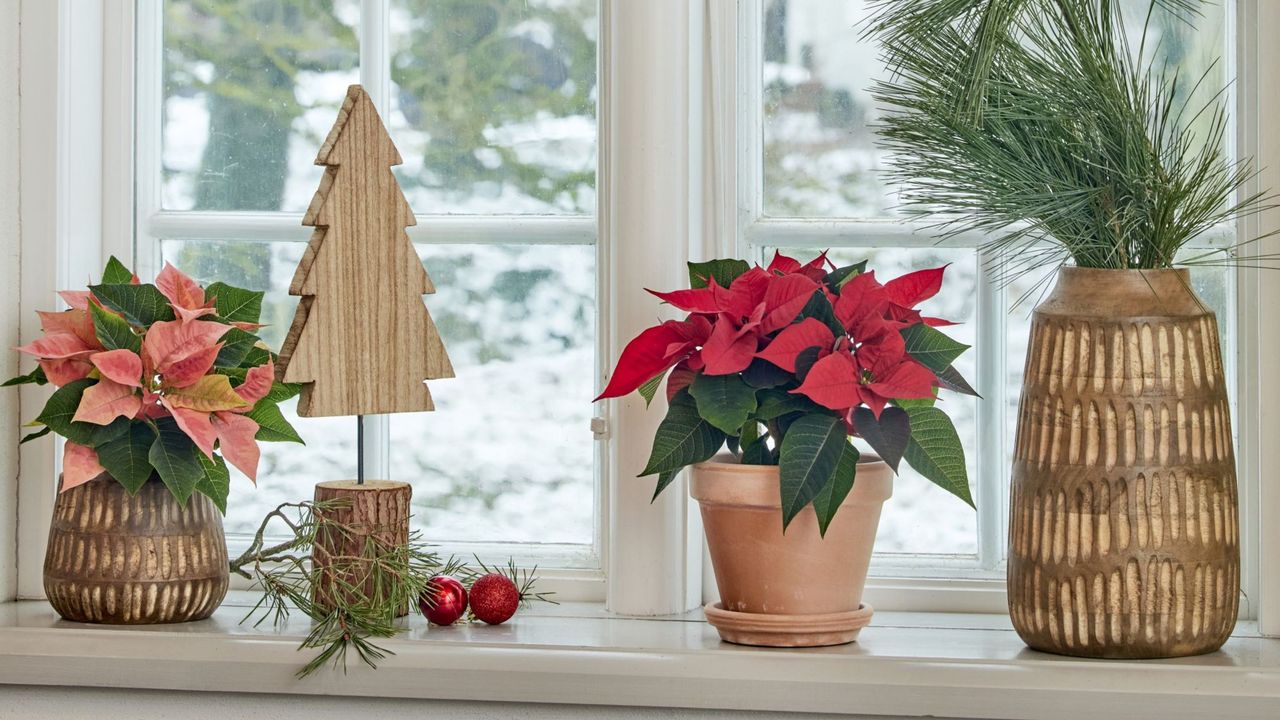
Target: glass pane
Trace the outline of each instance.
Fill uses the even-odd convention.
[[[427,299],[455,369],[457,378],[430,382],[437,412],[392,416],[391,460],[394,477],[413,482],[416,519],[432,541],[494,541],[592,543],[595,525],[595,443],[590,427],[595,338],[595,252],[592,246],[429,246],[418,247],[439,292]]]
[[[419,213],[498,214],[594,214],[595,205],[597,75],[596,71],[597,7],[595,0],[393,0],[391,4],[392,89],[391,131],[406,163],[395,170],[410,202]]]
[[[883,508],[875,549],[880,553],[977,554],[977,519],[974,511],[954,496],[933,484],[903,462],[899,477],[895,479],[893,497]],[[972,251],[937,248],[912,249],[894,248],[842,248],[829,251],[829,256],[838,267],[866,260],[882,282],[914,270],[949,264],[942,292],[920,306],[925,315],[941,317],[962,324],[944,329],[947,334],[965,344],[974,345],[976,341],[977,254]],[[977,493],[977,400],[945,391],[938,405],[950,415],[965,448],[971,492]],[[965,378],[974,381],[976,377],[976,349],[966,352],[954,365]],[[813,257],[814,251],[784,249],[783,253],[799,258]]]
[[[323,170],[313,164],[315,154],[333,121],[349,84],[358,82],[357,24],[360,0],[165,0],[163,17],[162,206],[170,210],[302,211],[308,205]]]
[[[262,452],[256,487],[241,473],[232,466],[232,489],[225,520],[226,533],[254,533],[267,512],[282,503],[312,499],[314,484],[320,481],[356,477],[356,422],[349,418],[297,418],[295,399],[281,405],[281,409],[306,442],[305,447],[290,443],[266,442],[259,444]],[[298,299],[286,293],[306,243],[259,243],[243,241],[162,241],[161,247],[163,258],[189,274],[204,286],[216,280],[267,293],[263,304],[261,338],[274,350],[278,350],[291,322]]]
[[[875,146],[873,127],[880,112],[867,90],[886,73],[874,43],[861,39],[862,24],[877,3],[873,0],[765,0],[762,42],[763,184],[763,214],[776,217],[871,217],[893,215],[897,190],[882,175],[887,159]],[[1192,104],[1197,109],[1223,87],[1225,62],[1214,62],[1224,55],[1224,4],[1206,3],[1193,25],[1165,10],[1153,14],[1147,47],[1158,61],[1181,73],[1180,86],[1188,92],[1207,71]],[[1145,19],[1148,0],[1123,0],[1126,24],[1136,40]],[[1195,120],[1202,126],[1209,122],[1208,114]]]

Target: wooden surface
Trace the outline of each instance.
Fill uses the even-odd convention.
[[[302,224],[316,227],[292,281],[289,293],[302,297],[280,353],[278,368],[283,381],[304,384],[297,411],[307,417],[424,411],[435,409],[425,380],[454,377],[452,366],[422,296],[435,290],[404,228],[415,224],[414,216],[390,168],[402,161],[366,92],[353,84],[315,163],[327,167]]]
[[[409,523],[412,489],[408,483],[369,479],[362,486],[355,481],[344,480],[317,483],[314,497],[317,502],[340,500],[346,502],[343,506],[317,513],[321,520],[312,557],[316,567],[322,569],[316,599],[323,604],[336,592],[335,579],[342,578],[338,585],[364,586],[365,598],[372,597],[375,589],[366,564],[357,560],[370,552],[369,537],[376,538],[379,547],[394,547],[407,545],[409,537]],[[407,615],[407,607],[398,616]],[[336,568],[331,572],[324,568]]]
[[[1007,594],[1015,628],[1032,648],[1065,654],[1117,658],[1171,657],[1214,651],[1228,638],[1236,622],[1240,579],[1239,515],[1229,407],[1215,317],[1190,293],[1186,271],[1111,271],[1065,268],[1053,293],[1035,310],[1018,419],[1012,491]]]
[[[221,515],[210,499],[199,493],[192,494],[185,507],[179,505],[168,489],[154,476],[132,497],[116,480],[104,475],[57,495],[44,566],[44,588],[50,603],[63,618],[79,622],[119,624],[175,623],[208,618],[220,604],[228,589],[229,569]]]

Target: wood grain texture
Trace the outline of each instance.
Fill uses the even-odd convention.
[[[1019,635],[1034,649],[1080,656],[1118,658],[1176,657],[1214,651],[1226,641],[1236,622],[1240,581],[1239,520],[1230,415],[1215,317],[1192,292],[1186,270],[1120,271],[1063,268],[1053,293],[1034,312],[1015,442],[1009,549],[1008,593],[1011,616]]]
[[[307,417],[424,411],[435,409],[425,380],[453,377],[453,368],[422,296],[435,290],[404,228],[415,224],[414,216],[390,168],[403,162],[366,92],[353,84],[315,163],[327,167],[302,223],[315,228],[289,289],[291,294],[302,297],[280,352],[278,370],[282,381],[304,384],[297,411]]]
[[[116,624],[149,624],[182,622],[207,618],[222,602],[229,584],[229,568],[221,515],[210,499],[196,492],[183,508],[160,481],[153,477],[132,497],[116,480],[105,475],[57,495],[44,566],[44,589],[51,605],[65,619],[80,622]]]
[[[346,480],[317,483],[314,496],[315,502],[344,501],[338,508],[318,512],[319,521],[312,559],[316,567],[322,570],[316,589],[316,600],[322,605],[331,607],[330,599],[340,592],[343,585],[362,587],[365,597],[373,598],[375,589],[367,564],[358,560],[377,548],[400,547],[408,544],[412,489],[409,483],[375,480],[359,484],[355,481]],[[369,541],[372,536],[378,542],[371,547]],[[408,614],[407,606],[397,616]]]

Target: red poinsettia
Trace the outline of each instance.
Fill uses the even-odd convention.
[[[650,293],[688,314],[684,320],[671,320],[641,333],[626,346],[600,399],[619,397],[638,389],[650,400],[665,375],[670,421],[694,432],[659,433],[659,443],[684,438],[698,447],[655,447],[654,459],[642,474],[660,474],[659,491],[682,466],[707,459],[726,441],[739,450],[744,462],[780,463],[786,476],[787,431],[801,421],[812,426],[843,425],[845,435],[861,435],[895,468],[912,440],[910,412],[933,420],[939,410],[931,406],[939,387],[973,393],[950,363],[966,348],[935,329],[951,322],[922,315],[916,307],[940,291],[946,267],[916,271],[882,284],[864,264],[836,269],[824,253],[806,264],[777,252],[766,268],[731,259],[691,265],[691,289]],[[945,471],[931,466],[920,471],[968,500],[967,480],[962,490],[950,463]],[[834,473],[846,443],[823,449],[823,472]],[[799,483],[812,497],[822,484]],[[836,508],[824,508],[823,529]]]
[[[153,284],[143,284],[112,257],[101,283],[88,291],[60,292],[70,310],[39,313],[45,336],[17,349],[36,358],[38,370],[5,384],[49,382],[58,388],[36,422],[46,427],[25,440],[53,431],[66,436],[62,490],[78,486],[105,472],[134,491],[156,473],[182,502],[195,490],[209,495],[225,509],[227,461],[255,481],[260,452],[257,443],[263,422],[273,439],[298,439],[274,405],[297,390],[275,382],[273,356],[250,331],[257,329],[262,294],[217,283],[206,289],[167,263]]]

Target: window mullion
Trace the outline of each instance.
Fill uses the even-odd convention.
[[[1004,522],[1007,491],[1005,480],[1008,469],[1006,441],[1007,400],[1006,393],[1008,370],[1006,288],[1000,280],[1002,255],[985,251],[978,253],[977,305],[975,315],[977,326],[977,385],[984,398],[977,403],[978,444],[976,461],[977,475],[976,492],[979,564],[984,569],[993,570],[1001,566],[1004,556]]]

